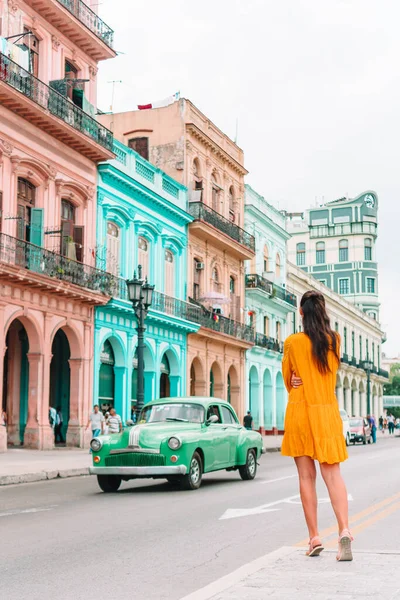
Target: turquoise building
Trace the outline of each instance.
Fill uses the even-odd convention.
[[[285,229],[285,217],[249,186],[245,185],[245,228],[255,236],[256,256],[246,264],[246,308],[249,324],[255,328],[255,346],[246,351],[247,409],[251,411],[254,421],[254,427],[264,433],[277,433],[283,431],[287,397],[282,374],[282,365],[283,343],[286,337],[291,334],[290,325],[293,321],[292,314],[296,312],[297,298],[286,286],[286,246],[289,236]]]
[[[137,344],[136,319],[127,295],[125,280],[133,277],[138,265],[142,266],[143,274],[155,288],[153,303],[146,320],[145,381],[145,402],[154,398],[186,394],[186,366],[187,334],[198,330],[200,326],[190,320],[191,306],[186,302],[187,242],[187,225],[193,219],[187,212],[187,192],[186,188],[152,165],[131,149],[117,142],[114,147],[116,159],[98,165],[97,245],[95,250],[98,266],[118,277],[112,300],[106,306],[96,307],[94,350],[94,401],[104,409],[114,406],[125,422],[130,416],[131,407],[136,403],[137,373],[136,348]]]

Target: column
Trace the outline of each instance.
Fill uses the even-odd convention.
[[[21,441],[20,432],[20,415],[21,393],[21,370],[22,352],[21,345],[18,339],[18,334],[14,327],[9,329],[8,336],[8,358],[6,367],[8,374],[8,384],[6,392],[6,409],[8,422],[7,429],[8,442],[14,446],[20,446]]]
[[[367,414],[367,400],[366,393],[367,392],[363,391],[361,392],[360,393],[360,415],[362,416],[366,416]]]
[[[130,401],[128,408],[127,395],[127,388],[129,387],[127,384],[127,378],[128,368],[125,366],[114,366],[115,380],[115,385],[114,406],[118,414],[120,414],[123,423],[126,423],[126,419],[130,419]]]
[[[39,433],[38,412],[38,396],[42,393],[43,371],[43,355],[39,353],[28,353],[27,356],[29,364],[29,380],[28,403],[28,415],[24,438],[24,446],[28,448],[41,449],[41,442]]]
[[[336,388],[336,395],[338,402],[339,409],[344,409],[344,397],[343,388],[344,387],[340,386]]]
[[[3,399],[3,385],[4,357],[6,352],[5,337],[6,333],[4,330],[4,305],[0,305],[0,398]],[[0,426],[0,453],[7,451],[7,430],[5,426]],[[0,410],[2,408],[0,405]]]
[[[79,408],[83,394],[82,385],[82,370],[83,360],[80,358],[69,359],[70,373],[70,415],[66,439],[66,445],[70,447],[83,447],[84,441],[85,426],[80,422],[79,415]]]
[[[353,414],[356,416],[360,415],[360,398],[358,389],[352,391],[353,396],[352,401],[352,406]]]
[[[349,388],[344,388],[344,403],[345,409],[349,416],[353,416],[352,415],[351,408],[352,410],[351,403],[351,389]]]

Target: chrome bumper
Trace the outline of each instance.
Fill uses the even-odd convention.
[[[267,451],[266,447],[263,447],[262,450],[262,454],[266,454],[267,452]]]
[[[165,466],[143,467],[131,467],[127,466],[115,467],[99,467],[93,466],[88,469],[91,475],[117,475],[122,477],[126,476],[147,477],[177,475],[185,475],[187,471],[186,465],[178,465],[176,466]]]

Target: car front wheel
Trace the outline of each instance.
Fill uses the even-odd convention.
[[[111,493],[116,492],[119,488],[121,484],[121,477],[114,475],[98,475],[97,478],[99,486],[103,492],[107,493]]]
[[[202,461],[200,456],[196,451],[191,458],[190,465],[188,473],[181,478],[181,488],[184,490],[194,490],[199,488],[201,484],[202,480]]]
[[[363,445],[366,445],[367,441],[366,435],[365,437],[364,435],[363,441]]]
[[[348,433],[346,436],[346,446],[349,446],[350,442],[350,437]]]
[[[248,450],[248,451],[245,465],[239,466],[239,472],[242,480],[252,480],[255,478],[257,470],[257,463],[255,451],[252,449]]]

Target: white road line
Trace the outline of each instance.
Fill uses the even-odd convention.
[[[57,505],[52,505],[52,506],[44,508],[34,508],[28,509],[14,510],[6,512],[0,513],[0,517],[15,516],[15,515],[26,514],[30,514],[34,513],[50,511],[54,509]]]
[[[258,481],[259,484],[267,484],[281,481],[297,477],[297,474],[292,474],[294,475],[286,476],[270,480],[266,480]]]
[[[299,498],[299,494],[296,495],[251,508],[247,508],[227,509],[223,515],[221,516],[219,520],[222,520],[247,516],[261,514],[278,510],[282,510],[279,508],[271,508],[280,504],[289,503],[293,503],[293,501]]]

